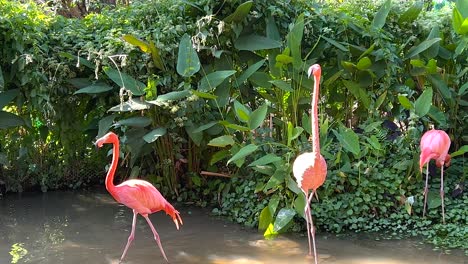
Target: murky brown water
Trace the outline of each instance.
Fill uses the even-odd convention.
[[[17,257],[23,256],[16,263],[117,263],[127,240],[131,226],[132,216],[131,210],[116,203],[105,190],[89,192],[57,192],[17,195],[12,193],[0,202],[0,264],[10,263],[15,259],[9,254],[12,250]],[[181,230],[177,231],[171,219],[163,213],[152,214],[151,218],[160,235],[163,246],[171,263],[245,264],[313,263],[313,260],[305,257],[308,246],[306,236],[292,235],[283,236],[274,240],[264,240],[262,234],[210,216],[208,211],[203,209],[178,207],[184,222]],[[411,240],[389,241],[376,241],[369,239],[338,238],[329,235],[317,234],[317,241],[321,264],[395,264],[438,263],[451,264],[468,263],[468,258],[460,251],[453,251],[448,255],[431,249],[430,245],[422,245],[419,241]],[[124,263],[132,264],[165,263],[148,227],[145,220],[139,216],[134,243],[130,248]]]

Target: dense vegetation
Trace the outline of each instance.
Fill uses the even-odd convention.
[[[309,149],[310,123],[309,106],[312,81],[306,77],[307,68],[313,63],[321,63],[323,75],[319,109],[321,150],[328,164],[328,178],[319,192],[320,202],[313,203],[313,214],[319,229],[333,232],[356,231],[385,231],[388,237],[421,235],[438,246],[468,249],[468,194],[458,191],[463,187],[468,171],[465,161],[468,125],[467,117],[468,69],[468,4],[464,0],[435,11],[419,2],[358,0],[321,4],[299,1],[272,4],[269,0],[247,1],[142,1],[92,14],[80,19],[67,19],[37,5],[0,0],[0,107],[0,137],[0,182],[10,191],[40,189],[76,188],[102,182],[106,160],[105,153],[95,153],[92,144],[94,138],[111,130],[121,134],[123,165],[120,169],[122,179],[141,175],[156,185],[167,196],[180,201],[214,206],[213,212],[248,226],[264,229],[267,237],[289,230],[302,230],[304,199],[291,176],[291,163],[298,154]],[[424,184],[419,168],[419,140],[422,133],[432,127],[447,131],[452,139],[452,164],[446,171],[446,225],[441,225],[438,169],[431,164],[429,216],[422,218],[422,192]]]

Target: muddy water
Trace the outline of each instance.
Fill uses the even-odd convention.
[[[131,226],[132,216],[131,210],[116,203],[104,190],[89,192],[55,192],[35,194],[9,195],[0,201],[0,264],[13,263],[117,263],[127,240]],[[254,230],[249,230],[223,220],[209,216],[209,211],[192,207],[179,207],[184,224],[178,232],[171,219],[163,213],[156,213],[151,216],[152,221],[159,233],[165,251],[171,263],[244,264],[313,263],[313,260],[306,257],[308,244],[306,236],[289,235],[268,241],[263,239],[262,235]],[[425,245],[415,240],[385,241],[377,241],[367,238],[337,238],[331,235],[317,234],[317,241],[321,264],[372,264],[468,263],[468,258],[460,251],[453,251],[448,255],[431,249],[430,245]],[[140,216],[137,223],[135,239],[124,262],[130,264],[165,263],[148,227],[145,220]]]

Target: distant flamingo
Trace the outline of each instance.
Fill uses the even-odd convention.
[[[183,224],[178,211],[168,202],[152,184],[144,180],[134,179],[128,180],[116,186],[113,183],[115,173],[119,157],[119,140],[117,135],[112,132],[109,132],[95,142],[95,145],[100,148],[106,143],[109,143],[113,144],[113,156],[111,166],[107,174],[105,182],[106,188],[116,201],[125,205],[133,210],[133,216],[132,229],[126,245],[120,260],[122,262],[130,245],[134,238],[137,215],[140,214],[145,218],[151,229],[162,254],[167,262],[168,261],[160,241],[159,235],[150,220],[148,215],[162,210],[166,212],[173,220],[178,230],[179,228],[179,223]]]
[[[433,158],[436,162],[436,166],[441,168],[441,182],[440,193],[442,204],[442,210],[443,222],[445,225],[444,200],[444,186],[443,181],[444,165],[449,167],[451,158],[448,152],[450,147],[451,141],[447,133],[441,130],[437,130],[433,129],[426,132],[422,137],[420,143],[420,148],[421,152],[420,157],[420,171],[422,172],[423,167],[427,162],[426,173],[426,177],[424,193],[424,199],[423,216],[425,216],[427,200],[428,188],[429,161]]]
[[[327,170],[327,165],[325,159],[320,153],[320,149],[318,123],[318,113],[317,108],[319,93],[319,85],[321,74],[321,67],[317,64],[313,64],[308,71],[308,76],[314,75],[314,86],[311,106],[312,112],[311,116],[312,134],[312,152],[303,153],[296,158],[293,164],[293,174],[299,186],[305,194],[306,199],[305,214],[307,225],[309,248],[309,255],[312,255],[311,242],[311,236],[313,245],[315,263],[318,263],[315,241],[315,231],[311,214],[310,205],[309,205],[316,190],[323,184],[326,178]],[[313,191],[309,194],[309,190]]]

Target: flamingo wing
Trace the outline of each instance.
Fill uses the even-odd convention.
[[[116,195],[114,195],[117,201],[123,204],[141,214],[150,214],[162,210],[167,202],[157,189],[150,183],[146,181],[142,180],[133,179],[124,182],[116,186]]]

